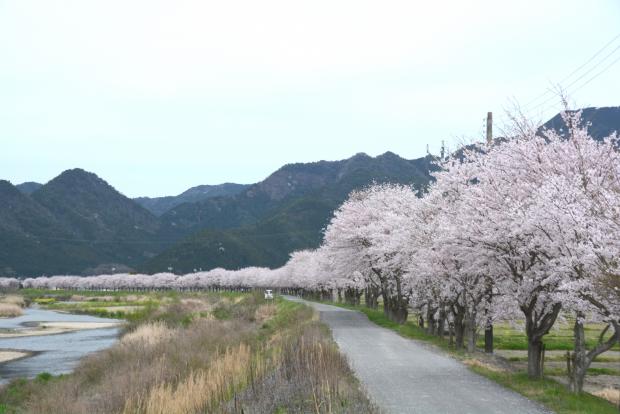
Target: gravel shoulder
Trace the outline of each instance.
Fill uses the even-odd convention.
[[[431,414],[531,414],[551,413],[542,406],[471,371],[460,362],[438,351],[433,350],[413,340],[404,338],[392,331],[373,324],[361,313],[333,306],[305,301],[292,297],[286,297],[290,300],[307,303],[318,311],[322,321],[331,328],[334,339],[349,361],[353,369],[370,396],[385,413]]]

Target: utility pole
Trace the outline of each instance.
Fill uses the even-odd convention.
[[[491,145],[493,143],[492,128],[492,122],[493,124],[492,116],[492,112],[488,112],[487,115],[486,130],[486,134],[487,144]]]
[[[492,354],[494,350],[494,342],[493,325],[492,318],[488,314],[489,310],[485,308],[485,314],[486,322],[484,338],[485,338],[485,352]],[[486,135],[487,143],[489,147],[493,144],[492,125],[492,112],[488,112],[487,115],[486,131]],[[488,286],[488,293],[487,291],[489,303],[490,304],[493,299],[493,295],[492,286]]]
[[[443,160],[445,155],[445,142],[446,141],[442,140],[441,150],[440,157],[441,155],[441,160]]]

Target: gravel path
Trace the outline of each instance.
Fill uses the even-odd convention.
[[[385,413],[430,414],[493,414],[550,413],[546,409],[522,396],[472,372],[455,359],[432,350],[412,340],[404,338],[392,331],[378,326],[368,320],[366,316],[360,313],[333,306],[302,301],[312,306],[320,312],[321,320],[331,328],[333,336],[341,350],[347,357],[354,371],[371,397]],[[293,297],[286,297],[290,300],[303,301]]]

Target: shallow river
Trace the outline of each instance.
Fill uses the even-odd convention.
[[[12,349],[34,351],[38,353],[31,357],[0,364],[0,383],[4,383],[13,378],[22,377],[33,377],[42,372],[48,372],[55,375],[71,372],[81,358],[90,353],[107,348],[114,344],[117,340],[120,328],[112,327],[113,328],[90,329],[59,334],[17,337],[9,338],[0,338],[0,349]],[[6,319],[0,319],[0,329],[21,329],[37,322],[118,322],[117,320],[84,315],[77,315],[62,313],[36,308],[27,308],[21,317]]]

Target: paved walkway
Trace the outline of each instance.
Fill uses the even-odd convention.
[[[471,371],[455,359],[429,349],[413,340],[404,338],[392,331],[378,326],[368,320],[366,316],[360,313],[333,306],[302,301],[312,306],[320,312],[321,320],[331,328],[333,336],[341,350],[347,357],[354,371],[375,403],[386,413],[429,414],[521,414],[530,413],[535,414],[550,413],[546,409],[522,396],[503,387]],[[288,300],[299,301],[303,300],[288,296]]]

